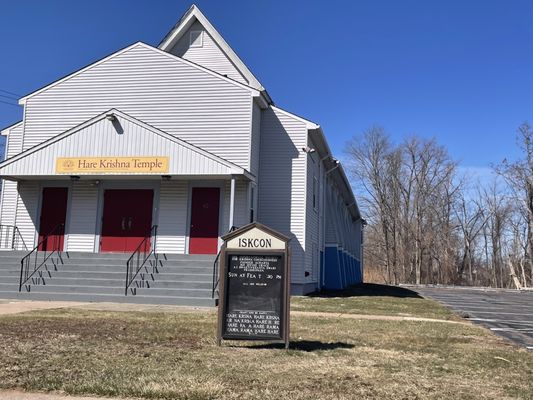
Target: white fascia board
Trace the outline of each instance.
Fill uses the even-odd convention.
[[[19,99],[19,104],[24,105],[27,99],[32,97],[42,92],[63,82],[82,73],[111,59],[133,48],[142,42],[136,42],[120,50],[105,57],[78,70],[43,87],[34,91]]]
[[[193,4],[189,10],[185,13],[180,22],[166,37],[158,47],[165,51],[169,51],[172,47],[186,31],[192,23],[194,19],[198,20],[217,44],[228,57],[231,61],[245,77],[249,81],[251,86],[263,92],[264,88],[257,79],[243,62],[203,14],[196,5]]]
[[[276,106],[271,105],[272,109],[276,110],[285,115],[301,122],[305,124],[308,130],[315,130],[320,128],[320,125],[317,124],[311,121],[297,115],[289,112]]]
[[[260,96],[260,91],[256,89],[226,77],[206,68],[194,63],[139,41],[102,59],[45,86],[23,97],[19,101],[19,105],[25,105],[26,100],[38,94],[82,73],[107,61],[132,49],[136,47],[143,47],[168,57],[174,60],[203,71],[211,75],[227,82],[245,89],[253,93],[254,98]]]
[[[357,201],[343,167],[340,163],[339,167],[334,170],[331,174],[338,176],[338,179],[343,187],[339,189],[341,189],[341,194],[344,199],[345,205],[354,218],[358,219],[362,217],[361,216]],[[353,207],[355,207],[355,213],[349,210]]]
[[[11,130],[19,126],[23,123],[23,120],[22,120],[3,128],[5,129],[0,130],[0,135],[3,136],[8,136],[10,131]]]

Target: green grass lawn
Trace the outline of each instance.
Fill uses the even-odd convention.
[[[216,346],[215,334],[216,318],[213,312],[183,313],[117,312],[61,309],[0,317],[0,387],[39,391],[60,391],[75,394],[174,399],[467,399],[533,399],[533,354],[513,346],[477,326],[436,322],[341,319],[334,316],[292,316],[291,321],[291,350],[286,351],[277,345],[248,342],[227,342],[220,348]],[[347,297],[320,299],[294,299],[294,308],[313,311],[312,302],[317,301],[317,311],[348,306],[357,314],[359,306],[369,310],[381,310],[388,301],[399,304],[391,309],[391,315],[405,312],[414,316],[449,318],[449,313],[436,303],[410,297],[382,298],[387,296],[372,295],[360,301]]]

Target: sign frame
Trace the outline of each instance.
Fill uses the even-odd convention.
[[[217,345],[221,346],[223,340],[265,341],[285,344],[285,349],[289,349],[290,337],[290,288],[291,274],[289,238],[259,223],[251,223],[223,237],[224,243],[221,248],[219,261],[220,265],[219,272],[219,300],[218,304]],[[228,260],[231,255],[236,255],[281,256],[282,260],[283,276],[282,286],[278,297],[281,303],[280,316],[280,338],[270,338],[258,335],[250,336],[226,335],[224,331],[225,321],[228,311],[228,296],[232,296],[228,289],[228,275],[229,265]],[[285,243],[284,249],[250,249],[228,248],[227,244],[229,240],[245,233],[253,228],[257,228],[281,240]]]

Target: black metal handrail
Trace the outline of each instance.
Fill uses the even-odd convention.
[[[54,253],[57,253],[58,259],[62,261],[61,252],[62,250],[60,245],[64,231],[64,224],[59,224],[40,240],[36,246],[25,256],[21,260],[21,267],[19,285],[19,293],[21,290],[23,285],[51,258]],[[53,237],[52,246],[49,246],[50,237]]]
[[[219,274],[218,269],[219,271],[219,265],[220,251],[219,251],[214,261],[213,266],[212,288],[212,298],[214,298],[215,292],[218,286],[219,282]],[[229,233],[237,229],[237,227],[233,226],[229,229],[228,233]]]
[[[28,250],[27,245],[26,245],[18,227],[13,225],[0,225],[0,248],[4,249],[17,250]]]
[[[154,257],[155,261],[154,265],[157,265],[158,259],[158,255],[156,251],[157,231],[158,225],[153,225],[150,231],[150,235],[145,237],[127,261],[126,266],[126,271],[125,294],[127,296],[129,288],[135,279],[139,272],[152,255]],[[146,252],[147,247],[151,242],[150,251]],[[144,253],[144,257],[140,255]]]

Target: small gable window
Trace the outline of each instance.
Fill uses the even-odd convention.
[[[190,47],[202,47],[203,45],[203,31],[199,30],[200,31],[191,31],[190,34]]]

